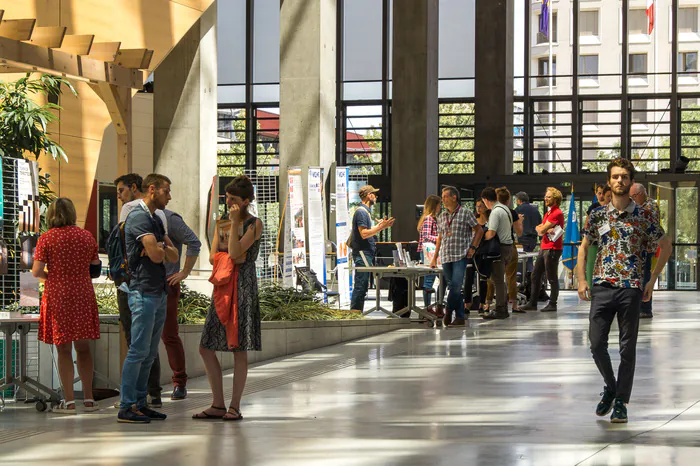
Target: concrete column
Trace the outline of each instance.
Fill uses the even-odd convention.
[[[335,137],[334,128],[336,91],[335,87],[336,71],[336,0],[282,0],[280,4],[280,143],[280,203],[285,201],[287,194],[287,167],[298,166],[304,168],[303,183],[306,191],[306,169],[310,166],[324,166],[326,180],[335,157]]]
[[[393,73],[391,141],[391,190],[392,212],[397,221],[392,229],[393,241],[417,240],[415,204],[423,204],[427,195],[437,193],[438,149],[438,0],[404,0],[393,2]]]
[[[214,3],[191,28],[157,68],[154,75],[154,170],[169,177],[172,182],[172,199],[167,208],[179,213],[203,243],[199,264],[206,262],[208,257],[206,230],[207,195],[216,171],[217,155],[217,55],[216,32],[216,3]]]
[[[475,95],[476,99],[475,110],[477,114],[475,121],[475,174],[487,177],[497,175],[512,174],[513,126],[513,96],[514,92],[513,75],[513,0],[476,0],[475,61]]]

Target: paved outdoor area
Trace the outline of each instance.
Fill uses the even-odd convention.
[[[192,414],[210,405],[206,379],[191,380],[189,399],[179,402],[166,401],[163,411],[170,415],[167,421],[143,426],[118,424],[109,399],[98,413],[69,416],[36,412],[33,405],[9,405],[0,415],[0,463],[4,465],[215,465],[220,464],[297,465],[696,465],[700,456],[700,331],[697,292],[656,293],[654,320],[641,322],[635,385],[627,425],[615,425],[593,414],[603,385],[587,346],[587,304],[579,304],[574,292],[565,292],[558,314],[527,313],[502,321],[485,322],[472,315],[467,329],[434,330],[419,326],[258,365],[252,369],[242,409],[245,420],[235,423],[190,420]],[[611,337],[613,360],[617,364],[616,333]],[[230,393],[230,374],[225,382]]]

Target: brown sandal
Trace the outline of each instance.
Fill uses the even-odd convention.
[[[234,407],[230,406],[226,414],[220,418],[224,421],[239,421],[243,419],[243,417],[239,409],[238,409]],[[236,417],[225,417],[227,414],[236,415]]]
[[[199,420],[213,420],[211,419],[218,420],[223,419],[224,415],[213,415],[206,412],[206,410],[199,413],[192,415],[192,419]],[[212,409],[221,410],[226,410],[226,408],[222,407],[217,407],[212,405],[210,408]]]

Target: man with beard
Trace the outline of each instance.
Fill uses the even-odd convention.
[[[131,278],[128,284],[124,283],[120,286],[128,295],[128,303],[131,314],[131,343],[123,366],[118,421],[126,423],[148,423],[152,420],[164,420],[167,416],[151,409],[147,405],[148,377],[153,363],[158,354],[158,346],[166,316],[167,283],[164,262],[177,262],[178,252],[165,232],[165,226],[159,216],[155,215],[156,210],[165,208],[170,199],[170,180],[163,175],[151,174],[143,181],[144,195],[137,206],[128,215],[125,225],[125,243]]]
[[[542,280],[545,275],[550,285],[550,294],[549,303],[540,312],[556,312],[559,289],[558,274],[558,267],[563,248],[563,241],[561,235],[555,242],[550,239],[556,226],[564,229],[564,216],[559,206],[562,200],[562,194],[557,188],[548,187],[545,196],[545,206],[549,209],[543,218],[542,223],[536,227],[536,231],[542,238],[539,252],[532,275],[532,284],[529,302],[521,310],[526,311],[537,311],[537,299],[541,288]]]
[[[352,251],[353,264],[358,267],[362,267],[366,265],[360,253],[363,253],[367,261],[368,265],[372,266],[376,255],[376,236],[379,232],[392,226],[395,218],[382,219],[374,227],[371,216],[371,210],[377,199],[376,194],[379,190],[369,185],[360,187],[359,194],[362,203],[353,216],[350,247]],[[370,272],[360,272],[356,271],[354,276],[351,303],[351,310],[358,312],[363,312],[365,299],[369,283]]]
[[[625,159],[617,159],[610,162],[607,168],[608,182],[612,190],[612,201],[607,206],[594,210],[586,223],[583,240],[578,252],[578,292],[581,300],[592,301],[589,318],[589,336],[593,358],[605,382],[602,398],[596,409],[597,416],[605,416],[612,410],[611,423],[624,423],[628,422],[627,409],[633,384],[636,356],[640,301],[650,301],[654,285],[671,254],[671,241],[665,236],[657,213],[650,209],[643,209],[632,201],[629,194],[634,181],[635,169],[631,162]],[[620,362],[617,381],[614,374],[608,350],[608,338],[612,322],[617,314],[618,321]],[[585,275],[588,248],[592,244],[598,245],[593,276],[593,287],[589,287]],[[647,256],[656,249],[658,243],[660,247],[660,257],[649,279],[644,286],[644,264]]]

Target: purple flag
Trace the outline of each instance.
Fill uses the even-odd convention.
[[[549,4],[550,0],[541,0],[542,4],[541,8],[541,12],[539,20],[539,32],[545,36],[549,38]]]

